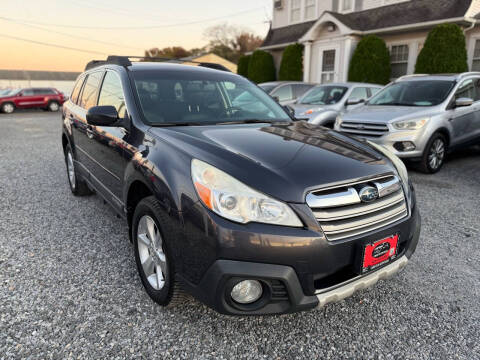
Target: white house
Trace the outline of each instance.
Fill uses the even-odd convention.
[[[347,81],[349,61],[362,36],[374,34],[384,39],[390,50],[393,78],[413,73],[417,57],[424,43],[428,33],[436,24],[453,23],[460,25],[465,31],[469,67],[473,70],[480,71],[480,0],[274,0],[273,20],[268,34],[261,48],[270,52],[273,56],[278,70],[284,48],[290,44],[299,43],[304,44],[304,80],[314,82]]]

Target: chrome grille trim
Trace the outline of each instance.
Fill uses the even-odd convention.
[[[369,136],[374,136],[378,137],[383,135],[389,131],[389,129],[387,125],[383,123],[371,123],[348,121],[343,121],[340,125],[340,131],[353,134]]]
[[[393,176],[377,178],[335,187],[324,190],[313,191],[307,195],[307,202],[320,225],[328,240],[333,241],[366,233],[391,224],[408,216],[408,211],[402,186],[398,178]],[[379,194],[379,198],[370,203],[361,202],[358,191],[362,186],[376,186]]]

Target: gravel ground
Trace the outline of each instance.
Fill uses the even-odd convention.
[[[416,253],[407,267],[396,277],[321,310],[282,316],[236,318],[222,315],[193,300],[178,308],[165,310],[151,302],[143,289],[136,272],[132,247],[128,241],[126,225],[96,196],[75,199],[68,188],[60,141],[60,115],[40,112],[23,112],[10,115],[0,114],[0,359],[21,358],[167,358],[324,358],[480,359],[480,249],[479,245],[480,231],[480,148],[473,148],[450,157],[442,172],[433,176],[410,172],[417,189],[418,202],[423,218],[422,236]]]

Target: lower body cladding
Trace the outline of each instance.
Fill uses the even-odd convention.
[[[289,313],[317,308],[350,296],[356,291],[373,285],[379,280],[390,277],[406,265],[416,248],[420,233],[420,214],[415,206],[409,216],[385,228],[355,238],[329,242],[324,236],[314,237],[315,232],[308,229],[284,229],[289,235],[282,234],[281,227],[273,227],[260,224],[247,224],[249,231],[239,229],[240,225],[230,223],[214,215],[208,215],[215,225],[209,231],[212,237],[228,239],[227,244],[221,242],[216,248],[217,253],[216,258],[196,284],[185,280],[186,289],[204,303],[221,313],[237,315],[252,315]],[[362,264],[366,246],[394,235],[397,240],[396,255],[365,272]],[[267,232],[261,233],[262,228]]]

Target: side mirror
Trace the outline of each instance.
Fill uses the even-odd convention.
[[[455,108],[460,107],[467,107],[472,105],[473,103],[473,99],[467,98],[460,98],[455,101]]]
[[[87,113],[86,118],[88,124],[98,126],[111,126],[115,124],[119,119],[117,109],[113,106],[108,105],[106,106],[95,106],[90,108]]]
[[[23,96],[23,92],[22,94],[21,92],[16,95],[18,97],[19,97]]]
[[[277,96],[272,96],[272,97],[276,102],[280,103],[280,98]]]
[[[346,106],[355,105],[365,102],[365,99],[355,98],[351,98],[346,101]]]
[[[281,107],[292,117],[294,117],[295,113],[294,109],[287,105]]]

